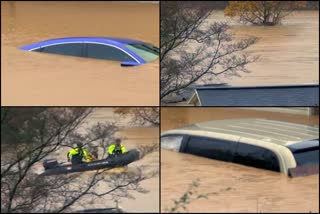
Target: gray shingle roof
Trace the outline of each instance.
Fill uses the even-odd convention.
[[[319,106],[319,84],[307,84],[305,85],[292,85],[270,86],[258,86],[236,87],[231,86],[221,87],[213,87],[201,86],[196,88],[195,91],[200,102],[200,106]]]

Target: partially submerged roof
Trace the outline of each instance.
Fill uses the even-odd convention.
[[[193,96],[189,99],[188,103],[198,104],[201,106],[319,106],[319,84],[301,84],[299,85],[285,85],[263,86],[221,86],[217,87],[213,86],[202,86],[196,87]]]
[[[66,37],[64,38],[59,38],[47,40],[35,43],[21,47],[21,49],[26,50],[34,49],[35,48],[42,46],[44,46],[57,43],[76,42],[91,42],[104,43],[116,45],[123,44],[137,44],[144,43],[144,42],[136,40],[122,38],[102,37]]]
[[[119,208],[100,208],[96,209],[87,209],[76,211],[74,212],[79,213],[123,213],[123,211]]]
[[[122,38],[108,37],[62,37],[64,38],[59,38],[51,39],[43,41],[43,42],[50,41],[65,40],[72,41],[87,41],[102,40],[107,41],[105,40],[120,42],[118,43],[129,44],[142,43],[142,41],[135,40],[131,39]]]
[[[235,139],[241,137],[273,143],[286,146],[295,144],[304,141],[319,139],[319,127],[312,126],[280,121],[270,120],[264,119],[255,118],[251,119],[236,119],[218,120],[198,123],[163,133],[164,134],[168,133],[168,134],[176,132],[182,134],[194,134],[199,133],[199,136],[205,132],[209,136],[213,137],[217,134],[222,134],[227,137],[231,139]]]

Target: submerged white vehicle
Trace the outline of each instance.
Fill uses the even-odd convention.
[[[319,127],[305,125],[280,121],[253,118],[255,119],[236,119],[220,120],[198,123],[161,133],[161,148],[183,153],[187,153],[227,162],[231,162],[258,168],[281,172],[291,177],[310,175],[319,173]]]

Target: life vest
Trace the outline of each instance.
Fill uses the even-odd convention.
[[[111,155],[116,155],[125,153],[126,151],[125,147],[122,145],[118,146],[114,144],[111,144],[108,149],[108,154]]]
[[[86,151],[82,148],[79,149],[78,147],[76,148],[71,149],[68,153],[68,157],[71,159],[73,158],[77,158],[81,157],[82,158],[87,159],[87,155],[88,156]]]

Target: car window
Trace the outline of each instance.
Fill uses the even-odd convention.
[[[144,44],[129,44],[131,45],[126,45],[126,47],[134,52],[143,59],[147,62],[153,61],[159,57],[159,50],[155,47]]]
[[[237,149],[234,159],[234,162],[237,163],[258,168],[266,169],[274,171],[280,171],[279,162],[277,156],[271,151],[267,149],[252,145],[241,143],[239,143]]]
[[[43,49],[45,48],[39,48],[32,51],[40,52],[43,52]]]
[[[41,51],[42,47],[39,51],[41,52],[49,53],[65,55],[76,56],[83,56],[83,44],[81,43],[69,43],[67,44],[61,44],[44,47],[43,46],[43,50]]]
[[[187,144],[185,151],[187,153],[206,157],[218,160],[226,161],[231,162],[233,161],[233,155],[237,142],[230,141],[218,139],[208,138],[201,137],[191,136]]]
[[[89,58],[106,59],[118,61],[135,61],[134,59],[127,54],[120,50],[116,48],[109,46],[97,44],[87,44],[87,55]]]
[[[183,138],[183,136],[163,136],[165,137],[161,137],[161,148],[164,149],[175,151],[177,151],[177,153],[180,149]]]

